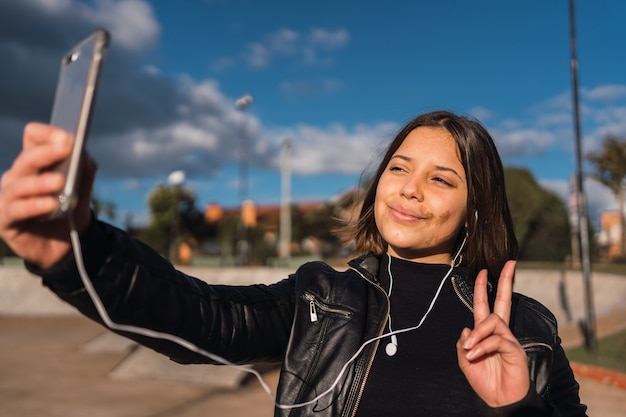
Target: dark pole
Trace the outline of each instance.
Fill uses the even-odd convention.
[[[241,124],[239,138],[240,142],[239,153],[239,181],[240,217],[238,227],[237,256],[237,265],[244,266],[249,263],[250,247],[248,229],[248,225],[244,222],[243,214],[248,197],[248,180],[249,146],[246,134]],[[253,100],[252,95],[246,94],[236,100],[236,107],[243,112],[252,104]]]
[[[575,9],[574,0],[569,0],[570,24],[571,73],[572,83],[572,93],[574,120],[574,125],[576,148],[576,161],[577,165],[576,180],[577,209],[578,219],[578,229],[580,241],[580,257],[582,268],[584,283],[584,291],[586,310],[586,323],[581,323],[584,334],[587,349],[593,352],[597,349],[593,295],[591,279],[591,267],[589,249],[589,239],[586,209],[586,202],[583,185],[583,175],[579,108],[578,85],[578,63],[576,54],[575,17]]]

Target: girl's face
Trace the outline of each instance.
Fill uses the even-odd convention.
[[[404,259],[429,263],[449,263],[456,239],[466,220],[467,190],[466,174],[461,161],[457,144],[448,131],[443,128],[421,126],[410,132],[393,156],[379,180],[374,207],[374,212],[377,228],[388,245],[388,251],[390,255]]]

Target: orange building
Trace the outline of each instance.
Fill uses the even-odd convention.
[[[601,213],[600,222],[601,230],[598,239],[598,243],[604,250],[604,254],[608,260],[617,259],[621,257],[621,246],[622,240],[621,231],[620,214],[617,210],[610,212],[605,212]]]

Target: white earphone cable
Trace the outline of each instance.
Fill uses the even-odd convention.
[[[397,334],[415,330],[419,328],[423,323],[434,306],[435,303],[438,298],[444,283],[451,273],[456,265],[457,260],[461,255],[462,250],[466,244],[467,238],[467,231],[455,255],[451,260],[450,267],[448,271],[441,281],[437,290],[425,314],[416,326],[393,331],[392,326],[392,317],[390,309],[388,315],[388,324],[389,332],[387,335],[391,337],[391,341],[385,347],[386,354],[391,357],[397,353],[398,345],[398,339],[394,336]],[[390,282],[388,293],[388,298],[391,298],[393,287],[393,275],[391,271],[391,267],[392,259],[391,255],[387,252],[388,259],[387,270]]]
[[[202,355],[218,363],[232,367],[255,375],[268,395],[273,396],[271,390],[262,378],[258,371],[244,366],[235,364],[222,357],[202,349],[186,340],[171,334],[131,325],[127,325],[115,323],[110,317],[91,281],[84,265],[79,236],[72,219],[70,218],[70,237],[77,266],[82,282],[101,318],[106,326],[113,330],[123,331],[158,339],[171,341],[191,351]]]
[[[365,341],[353,355],[342,367],[336,378],[330,387],[309,401],[296,404],[279,404],[274,400],[274,396],[269,386],[255,369],[233,363],[220,356],[207,351],[184,339],[174,335],[137,326],[120,324],[114,322],[110,317],[105,307],[93,285],[84,265],[79,235],[75,227],[73,220],[70,215],[69,219],[70,231],[70,238],[76,263],[81,280],[97,311],[105,325],[113,330],[128,332],[152,338],[171,341],[193,352],[206,357],[217,363],[231,367],[251,374],[255,376],[264,390],[274,402],[275,407],[282,409],[291,409],[298,408],[313,404],[332,392],[339,382],[350,364],[354,362],[368,345],[380,339],[418,329],[423,323],[435,304],[445,281],[453,271],[454,261],[458,256],[465,242],[461,246],[455,257],[449,270],[442,280],[425,314],[416,326],[388,332]]]

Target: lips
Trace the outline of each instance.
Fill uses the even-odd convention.
[[[394,206],[389,206],[390,212],[393,218],[400,221],[407,222],[413,222],[423,220],[427,218],[424,214],[421,214],[410,209],[400,206],[392,207]]]

